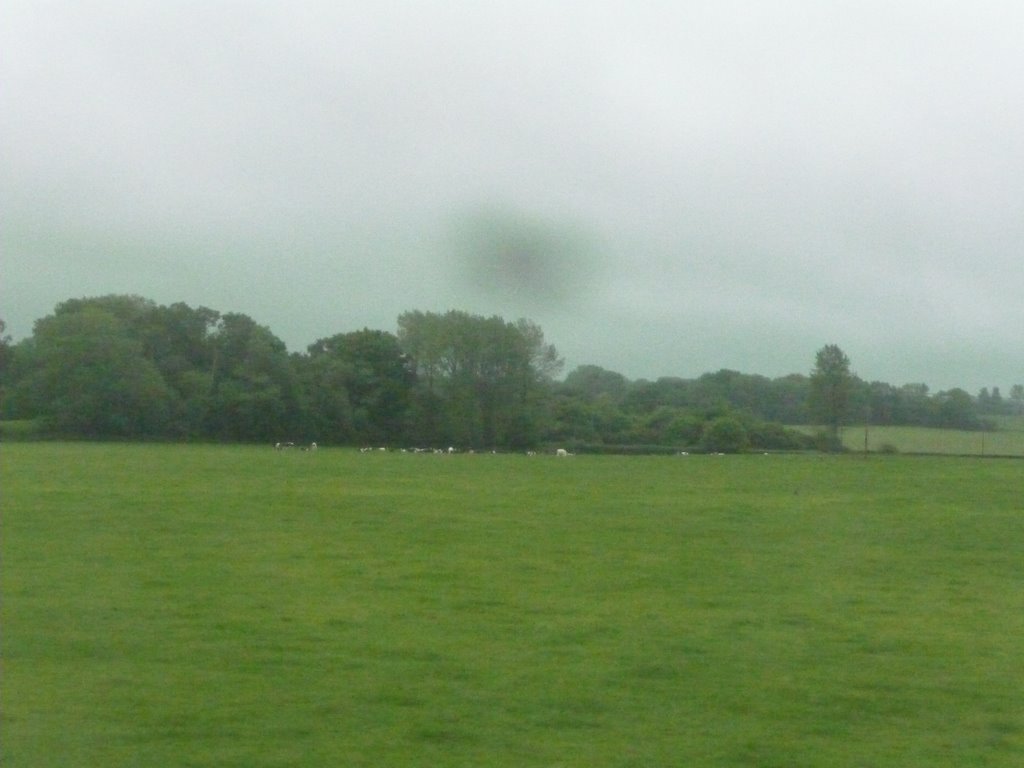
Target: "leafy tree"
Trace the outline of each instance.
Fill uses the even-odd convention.
[[[154,362],[172,386],[179,386],[182,376],[195,371],[211,371],[214,353],[213,336],[217,330],[220,317],[219,313],[206,307],[192,308],[181,302],[170,305],[154,307],[139,328],[139,334],[144,346],[146,356]]]
[[[347,389],[348,369],[345,363],[328,354],[294,354],[291,359],[298,378],[302,401],[303,423],[307,432],[321,444],[353,444],[358,442],[353,426],[352,408]]]
[[[70,299],[57,305],[54,313],[56,317],[76,314],[88,309],[102,310],[118,319],[128,335],[140,343],[142,356],[156,366],[165,382],[175,393],[172,431],[184,435],[201,436],[212,405],[214,344],[211,339],[218,326],[219,313],[204,307],[194,309],[183,303],[163,306],[137,295],[110,294],[96,297]]]
[[[901,386],[895,401],[893,423],[907,425],[929,425],[932,421],[933,404],[929,393],[929,387],[922,383],[912,383]]]
[[[144,327],[148,317],[158,306],[151,300],[137,295],[119,294],[110,294],[102,296],[69,299],[55,306],[54,315],[76,314],[88,308],[100,309],[116,317],[130,334],[140,338],[140,329]]]
[[[583,398],[588,401],[592,401],[600,395],[608,395],[615,401],[621,401],[625,395],[629,385],[628,380],[622,374],[608,370],[596,365],[581,365],[567,375],[562,386],[566,390]]]
[[[700,445],[705,425],[704,419],[694,412],[679,411],[669,423],[665,429],[665,443],[689,447]]]
[[[746,449],[749,444],[749,439],[746,429],[739,419],[731,416],[722,416],[711,421],[704,429],[701,442],[703,449],[709,452],[738,453]]]
[[[1015,411],[1019,414],[1024,413],[1024,385],[1020,384],[1015,384],[1011,386],[1009,397],[1014,405]]]
[[[144,353],[160,371],[165,381],[177,393],[179,406],[175,418],[176,430],[186,436],[201,436],[212,404],[214,347],[213,336],[217,329],[220,316],[218,312],[204,307],[194,309],[183,303],[176,303],[169,306],[156,306],[142,318],[135,331],[143,344]]]
[[[602,440],[597,429],[597,419],[592,406],[581,398],[560,390],[553,396],[544,435],[545,440],[563,445],[575,445],[581,443],[597,443]]]
[[[984,412],[989,412],[991,408],[992,397],[987,387],[983,387],[978,393],[977,400],[979,411]]]
[[[868,422],[877,425],[894,425],[899,406],[900,391],[888,383],[875,381],[867,384],[864,399],[865,403],[864,407]]]
[[[238,440],[317,439],[332,442],[397,443],[524,446],[543,439],[568,443],[700,445],[716,420],[737,419],[754,447],[799,447],[800,441],[777,424],[807,423],[809,415],[830,428],[820,444],[838,446],[838,430],[849,413],[862,413],[874,423],[984,428],[978,414],[1024,412],[1024,385],[1014,385],[1005,401],[998,387],[982,389],[976,399],[957,389],[932,395],[924,384],[893,385],[862,381],[850,372],[847,356],[834,344],[818,351],[811,376],[795,374],[772,380],[725,369],[690,380],[674,377],[635,381],[595,365],[580,365],[559,384],[553,381],[563,363],[537,324],[452,311],[445,314],[410,312],[400,315],[398,335],[367,329],[320,339],[303,354],[288,355],[283,343],[249,317],[178,303],[163,307],[136,295],[110,295],[66,300],[36,324],[34,335],[13,345],[0,319],[0,394],[3,418],[40,418],[65,433],[87,436],[188,436]]]
[[[175,396],[151,361],[144,357],[142,347],[123,321],[109,311],[96,306],[84,305],[42,319],[35,324],[32,343],[24,346],[23,368],[15,393],[21,416],[41,418],[56,433],[92,437],[136,437],[169,434]]]
[[[431,441],[483,446],[498,445],[523,446],[536,442],[552,377],[563,364],[554,347],[546,343],[540,327],[526,320],[510,323],[497,316],[487,318],[457,311],[442,314],[418,312],[403,313],[398,320],[398,340],[417,376],[414,431],[420,438]]]
[[[810,400],[812,411],[829,430],[833,439],[838,439],[839,430],[847,414],[853,382],[853,377],[850,371],[850,361],[840,347],[834,344],[828,344],[816,353],[815,366],[810,377]]]
[[[935,412],[933,426],[969,430],[980,429],[982,425],[975,411],[975,405],[969,393],[959,387],[954,389],[938,393],[935,398],[937,405]]]
[[[314,399],[317,422],[324,439],[346,438],[360,443],[397,442],[405,438],[415,376],[408,360],[401,350],[396,336],[388,332],[365,329],[359,331],[342,334],[319,340],[308,347],[310,376],[307,381]]]
[[[717,372],[704,374],[696,382],[697,396],[694,403],[703,409],[726,403],[734,409],[756,413],[763,402],[769,399],[770,381],[766,377],[744,374],[733,370],[723,369]]]
[[[218,439],[248,441],[270,441],[299,437],[295,432],[302,427],[298,378],[289,358],[284,344],[265,327],[260,325],[244,314],[230,313],[223,315],[211,339],[213,350],[211,369],[212,389],[206,423],[207,434]]]
[[[750,447],[754,449],[783,450],[801,450],[809,448],[813,445],[813,439],[793,429],[789,429],[778,423],[761,422],[747,426]]]
[[[4,320],[0,318],[0,408],[4,404],[10,370],[14,353],[11,336],[6,333],[6,324]]]
[[[1005,402],[998,386],[992,388],[991,399],[991,412],[997,414],[1001,414],[1005,412]]]
[[[638,441],[644,444],[657,445],[672,443],[669,437],[669,428],[673,425],[680,410],[666,405],[661,405],[641,419],[638,425]]]

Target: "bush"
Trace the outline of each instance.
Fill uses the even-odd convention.
[[[21,420],[10,420],[0,421],[0,440],[7,441],[28,441],[45,437],[45,430],[44,425],[40,420],[34,419],[23,419]]]
[[[774,423],[759,423],[747,428],[751,448],[761,450],[806,450],[812,448],[814,444],[813,438],[796,430],[787,428],[780,424]]]
[[[815,449],[822,452],[833,453],[838,453],[845,452],[846,449],[839,436],[829,431],[821,431],[816,433],[813,439],[813,444]]]
[[[709,423],[704,431],[701,444],[702,448],[707,452],[738,453],[746,449],[749,444],[749,437],[746,429],[740,421],[732,417],[724,416],[716,419]]]

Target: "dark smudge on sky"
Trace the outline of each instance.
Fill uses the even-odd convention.
[[[473,209],[453,218],[449,231],[452,266],[468,288],[496,298],[513,294],[524,306],[558,308],[582,300],[599,270],[597,247],[593,237],[586,237],[581,226],[527,213],[508,206],[489,206]]]

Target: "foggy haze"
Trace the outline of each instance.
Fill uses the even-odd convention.
[[[633,377],[690,376],[725,368],[771,376],[809,372],[817,348],[836,342],[864,379],[977,389],[1024,382],[1024,214],[1024,5],[1007,2],[797,2],[479,3],[457,2],[6,2],[0,12],[0,316],[17,339],[65,298],[121,293],[249,314],[299,352],[318,338],[365,327],[394,331],[400,312],[459,310],[535,320],[572,366],[593,363]]]

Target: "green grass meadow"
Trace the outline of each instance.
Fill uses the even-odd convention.
[[[867,435],[868,452],[885,451],[887,446],[903,453],[942,454],[972,456],[993,456],[1024,457],[1024,426],[1017,420],[1006,419],[997,431],[971,431],[903,426],[868,426]],[[865,444],[865,427],[849,426],[842,429],[842,440],[845,447],[852,451],[863,451]]]
[[[7,768],[154,766],[760,766],[765,767],[1024,766],[1024,463],[1018,460],[896,456],[784,456],[592,457],[372,454],[336,449],[302,452],[246,447],[17,443],[0,448],[2,505],[2,722],[0,762]]]

